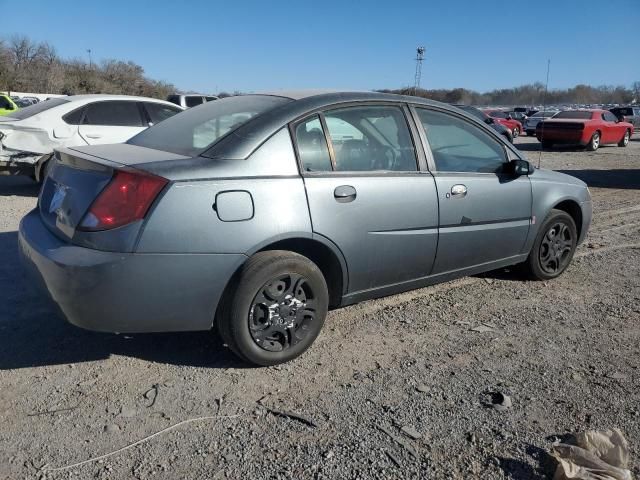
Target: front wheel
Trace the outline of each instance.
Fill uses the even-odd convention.
[[[618,144],[619,147],[625,147],[628,145],[630,138],[630,131],[631,130],[627,129],[622,139]]]
[[[599,132],[595,132],[592,136],[589,142],[586,147],[588,151],[595,151],[599,148],[600,142],[600,134]]]
[[[328,311],[328,291],[325,279],[317,265],[304,256],[285,251],[268,251],[258,253],[248,260],[236,277],[223,300],[217,319],[218,329],[224,342],[241,358],[251,363],[262,366],[276,365],[296,358],[309,348],[322,328]]]
[[[517,127],[516,126],[513,130],[513,137],[516,138],[518,137],[520,133],[520,129]]]
[[[564,211],[553,209],[541,226],[529,256],[524,265],[531,277],[537,280],[547,280],[555,278],[562,274],[571,262],[577,245],[577,231],[575,223],[572,217]]]

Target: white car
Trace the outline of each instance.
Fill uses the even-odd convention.
[[[9,116],[0,117],[0,174],[24,174],[32,176],[36,181],[41,181],[46,175],[46,165],[55,148],[126,142],[130,138],[152,125],[181,112],[183,108],[166,101],[143,97],[108,95],[82,95],[53,98],[16,111]]]

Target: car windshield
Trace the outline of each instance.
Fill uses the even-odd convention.
[[[592,115],[592,111],[564,111],[559,113],[553,118],[558,119],[591,119]]]
[[[57,106],[61,105],[65,103],[69,103],[69,100],[61,98],[54,98],[28,106],[10,114],[9,117],[18,120],[22,120],[33,116]]]
[[[194,156],[209,148],[221,138],[256,116],[291,101],[291,99],[282,97],[262,95],[248,95],[231,97],[202,104],[163,121],[132,138],[126,143],[188,156]]]

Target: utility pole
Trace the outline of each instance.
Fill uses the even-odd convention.
[[[92,53],[91,49],[87,49],[86,51],[88,54],[89,60],[89,64],[91,70],[92,68],[92,62],[91,51]]]
[[[417,95],[417,90],[420,86],[421,76],[422,64],[424,60],[425,48],[424,46],[419,46],[416,50],[416,66],[414,82],[414,95]]]

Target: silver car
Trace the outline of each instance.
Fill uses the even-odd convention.
[[[523,127],[526,132],[527,136],[535,136],[536,128],[539,122],[548,118],[554,117],[560,111],[554,110],[549,111],[541,111],[537,112],[529,117],[524,121]]]
[[[244,360],[259,365],[273,365],[293,359],[305,351],[319,334],[329,309],[520,263],[533,278],[551,280],[568,267],[577,245],[584,239],[592,218],[591,196],[583,181],[559,173],[532,168],[521,153],[479,120],[452,106],[413,97],[364,93],[285,93],[237,96],[198,106],[159,123],[123,144],[61,148],[40,193],[38,207],[23,218],[18,239],[24,263],[71,323],[89,329],[118,332],[205,330],[217,327],[225,343]]]

